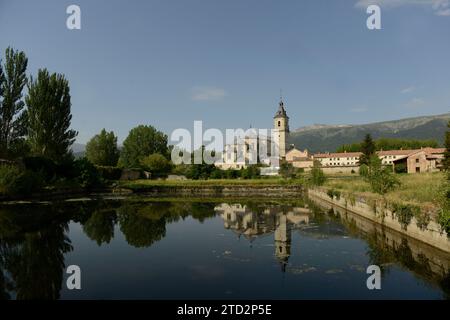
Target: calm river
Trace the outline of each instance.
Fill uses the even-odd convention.
[[[107,199],[102,198],[38,203],[9,204],[0,206],[0,299],[238,299],[345,299],[349,298],[364,299],[445,299],[450,296],[449,255],[373,224],[349,213],[321,208],[307,200],[288,202],[245,200],[198,200],[178,199],[150,200],[145,198]],[[376,264],[381,267],[381,290],[368,290],[366,281],[369,276],[366,272],[367,266]],[[77,264],[81,270],[81,290],[68,290],[66,267]]]

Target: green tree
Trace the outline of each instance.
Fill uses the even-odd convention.
[[[295,169],[292,164],[284,160],[283,159],[280,163],[280,165],[279,174],[284,178],[292,178],[294,175],[295,177]]]
[[[119,158],[119,151],[117,145],[117,137],[115,136],[113,131],[107,132],[104,128],[100,133],[96,135],[87,143],[86,148],[86,158],[92,163],[96,165],[103,166],[116,166]]]
[[[260,166],[255,164],[253,165],[249,165],[244,169],[242,169],[241,173],[241,177],[244,179],[258,179],[260,176]],[[219,168],[218,170],[220,170]]]
[[[364,164],[368,164],[373,154],[374,156],[376,149],[376,147],[372,138],[370,134],[367,134],[364,140],[361,145],[361,150],[362,154],[359,161],[360,165]]]
[[[443,164],[444,168],[448,173],[450,169],[450,120],[447,125],[448,129],[446,132],[445,137],[445,147],[446,149],[444,155],[444,159]],[[450,179],[450,172],[448,178]]]
[[[389,150],[412,149],[419,149],[424,147],[439,148],[439,143],[435,140],[428,139],[428,140],[411,139],[389,138],[381,138],[373,141],[377,150]],[[336,152],[362,152],[362,142],[357,142],[359,143],[345,144],[338,148]]]
[[[310,176],[311,174],[310,179],[312,184],[318,186],[320,186],[324,184],[326,180],[326,177],[322,169],[321,170],[321,165],[319,161],[315,160],[313,163],[313,168],[311,169]]]
[[[11,47],[7,47],[5,57],[5,63],[3,67],[0,62],[0,156],[7,156],[13,150],[17,150],[19,145],[23,145],[24,141],[23,137],[26,132],[26,113],[24,111],[25,104],[22,98],[23,89],[27,82],[26,71],[28,60],[24,52],[14,51]]]
[[[372,155],[369,160],[369,165],[368,172],[366,178],[370,184],[373,192],[383,195],[399,186],[400,186],[400,182],[396,176],[392,173],[392,169],[389,167],[383,167],[381,159],[376,155]]]
[[[71,101],[69,84],[63,75],[54,73],[50,75],[46,69],[42,69],[38,71],[38,75],[36,80],[31,79],[28,89],[28,94],[26,98],[28,127],[28,138],[31,148],[32,154],[43,156],[58,162],[62,161],[71,155],[70,147],[73,143],[78,133],[70,129],[71,119]]]
[[[144,169],[150,171],[152,174],[152,176],[166,176],[170,171],[172,167],[170,161],[162,155],[157,153],[147,156],[142,159],[141,159],[140,163],[143,168]]]
[[[167,142],[168,140],[167,135],[157,130],[152,126],[139,125],[141,126],[133,128],[124,142],[120,157],[120,164],[125,167],[131,168],[140,166],[140,161],[145,157],[155,153],[159,153],[165,156],[168,155],[168,149]]]

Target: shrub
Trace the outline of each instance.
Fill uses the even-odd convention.
[[[260,177],[260,168],[256,165],[250,165],[246,168],[241,170],[240,174],[243,179],[256,179]]]
[[[393,212],[396,216],[399,222],[402,226],[402,228],[406,230],[407,226],[410,224],[412,217],[420,211],[418,208],[413,206],[401,204],[393,204]]]
[[[35,173],[40,173],[46,181],[49,181],[55,177],[57,171],[57,167],[55,163],[50,159],[44,157],[40,157],[36,156],[37,157],[24,157],[23,159],[23,163],[26,169],[31,171]]]
[[[396,176],[392,172],[389,167],[383,167],[381,161],[377,155],[370,157],[368,172],[366,178],[370,184],[373,192],[383,195],[399,186],[400,182]]]
[[[76,172],[76,177],[75,179],[79,184],[82,188],[91,188],[100,185],[100,177],[99,173],[94,165],[85,158],[81,158],[74,161],[73,165]]]
[[[279,174],[284,178],[291,178],[295,176],[295,171],[296,171],[292,164],[284,160],[282,160],[280,164]]]
[[[43,184],[43,179],[41,174],[33,172],[29,170],[23,170],[16,166],[12,165],[0,165],[0,191],[8,195],[15,195],[28,196],[33,192],[38,191],[42,188]]]
[[[360,176],[365,177],[367,177],[368,176],[369,170],[368,166],[365,164],[361,164],[360,167],[359,172]]]
[[[323,171],[320,167],[321,166],[320,163],[316,159],[313,164],[313,168],[311,169],[310,176],[310,180],[311,184],[316,186],[320,186],[324,184],[326,180],[326,177]]]
[[[151,172],[153,177],[157,177],[166,176],[171,171],[172,167],[170,162],[163,155],[156,153],[145,157],[139,161],[144,170],[150,171]]]
[[[223,179],[225,176],[225,171],[222,170],[218,168],[216,168],[211,172],[210,177],[212,179]]]
[[[337,190],[331,189],[330,188],[327,192],[327,194],[332,200],[336,197],[337,200],[340,200],[341,194],[341,192]]]
[[[119,180],[121,176],[122,172],[122,169],[118,167],[110,166],[95,166],[101,178],[105,180]]]

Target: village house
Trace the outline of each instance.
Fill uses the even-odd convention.
[[[444,157],[445,148],[432,148],[428,147],[426,148],[411,150],[383,150],[376,152],[381,160],[383,165],[395,168],[403,167],[405,172],[409,173],[432,172],[441,170],[442,166],[442,160]],[[309,155],[307,150],[301,151],[294,148],[287,153],[286,160],[291,163],[295,168],[302,168],[307,171],[311,169],[315,159],[319,162],[322,168],[325,173],[354,173],[359,172],[359,160],[362,153],[358,152],[326,153],[320,153]]]

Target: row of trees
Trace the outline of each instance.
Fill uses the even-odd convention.
[[[15,51],[11,48],[6,48],[4,64],[0,63],[0,157],[10,159],[27,155],[33,155],[45,157],[58,163],[63,161],[71,155],[70,148],[78,133],[70,128],[71,122],[71,100],[69,84],[63,75],[55,73],[51,74],[47,69],[39,69],[36,78],[26,75],[28,60],[24,52]],[[27,94],[24,98],[24,90],[26,86]]]
[[[438,148],[440,144],[435,140],[427,140],[409,139],[387,138],[381,138],[373,141],[375,150],[389,150],[412,149],[419,149],[423,147],[427,147]],[[363,152],[364,148],[364,142],[360,143],[345,144],[338,148],[336,152]]]
[[[86,145],[86,157],[94,164],[100,166],[118,166],[129,168],[151,167],[158,162],[164,162],[164,159],[168,161],[169,157],[168,140],[167,135],[150,126],[141,125],[130,130],[128,137],[124,141],[122,149],[119,151],[117,143],[117,138],[113,132],[108,132],[104,129],[98,134],[93,137]],[[163,166],[168,166],[166,162]]]

